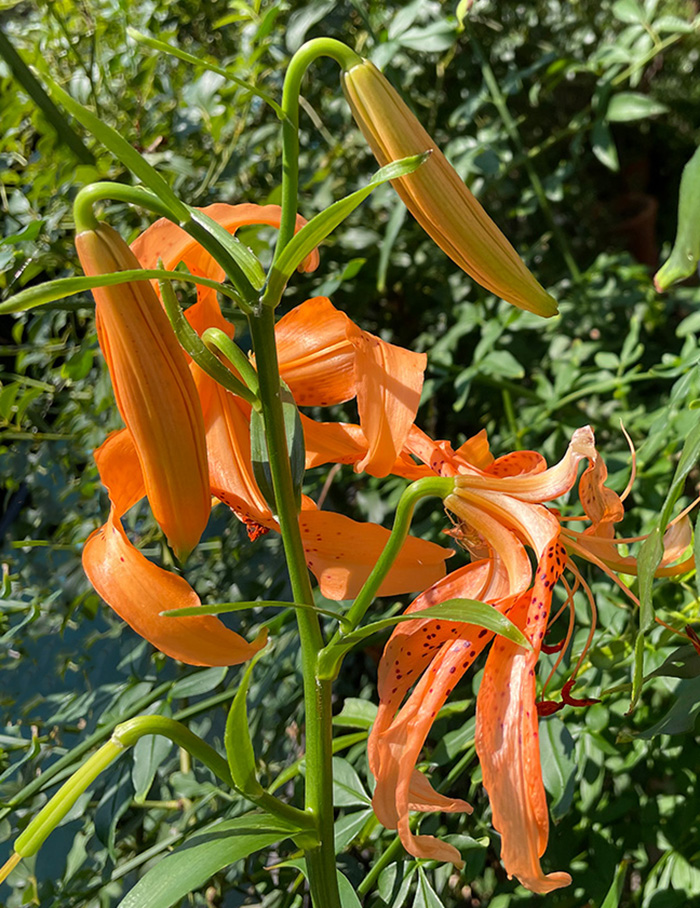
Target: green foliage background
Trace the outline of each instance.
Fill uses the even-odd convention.
[[[700,38],[687,0],[503,3],[479,0],[463,25],[452,3],[311,2],[55,0],[45,4],[4,2],[0,27],[28,63],[57,79],[150,158],[187,202],[276,202],[279,196],[280,140],[275,116],[258,97],[212,73],[138,46],[125,32],[128,26],[230,67],[237,76],[279,97],[286,61],[305,39],[323,34],[342,39],[379,63],[540,279],[561,302],[561,316],[546,323],[490,297],[458,271],[415,225],[389,186],[380,187],[324,247],[319,272],[294,284],[283,306],[324,293],[366,329],[429,354],[428,377],[419,422],[430,434],[458,442],[486,427],[495,454],[530,446],[557,460],[576,426],[593,424],[616,490],[625,488],[631,468],[621,420],[637,446],[637,477],[622,532],[630,537],[653,528],[683,442],[698,420],[700,293],[696,279],[659,298],[649,276],[673,238],[680,171],[700,140]],[[50,768],[90,735],[103,740],[116,720],[148,710],[186,718],[192,729],[220,746],[226,710],[239,670],[188,670],[153,652],[100,603],[81,573],[80,546],[107,511],[90,453],[119,422],[86,297],[0,321],[2,535],[0,797],[0,839],[1,856],[65,774]],[[628,715],[636,610],[605,578],[590,572],[601,619],[579,684],[603,702],[582,712],[569,709],[543,722],[543,762],[553,819],[545,867],[572,870],[573,885],[546,898],[552,906],[671,908],[700,903],[697,712],[700,699],[700,656],[662,627],[646,640],[645,689],[633,714]],[[139,746],[86,794],[42,851],[10,876],[6,905],[112,906],[159,857],[221,811],[232,818],[245,810],[160,738]],[[84,135],[95,165],[79,164],[0,59],[1,183],[0,285],[5,296],[38,281],[76,273],[70,204],[80,186],[99,178],[129,180],[118,164]],[[473,817],[427,816],[420,829],[450,835],[467,856],[465,873],[408,860],[399,849],[364,902],[372,908],[539,905],[545,902],[505,878],[473,748],[473,704],[480,672],[465,679],[435,725],[424,757],[435,781],[475,804]],[[371,724],[380,641],[349,659],[337,686],[339,864],[356,888],[394,839],[370,814],[364,738]],[[308,217],[364,182],[377,165],[350,120],[333,63],[317,63],[304,86],[300,211]],[[273,618],[275,650],[256,670],[249,705],[262,778],[270,783],[287,767],[282,790],[293,797],[303,742],[297,643],[291,614]],[[204,601],[285,597],[286,582],[277,539],[249,543],[241,527],[218,508],[186,573]],[[194,893],[185,904],[287,908],[304,903],[303,886],[294,867],[265,872],[284,851],[237,862]],[[365,519],[388,521],[403,484],[353,476],[347,467],[334,478],[325,506]],[[693,578],[659,583],[654,599],[660,617],[677,628],[699,619]],[[147,555],[170,557],[146,508],[130,516],[130,531]],[[148,223],[139,212],[114,204],[108,218],[130,240]],[[422,510],[415,530],[440,540],[445,516]],[[235,626],[248,634],[273,617],[262,605],[253,614],[237,613]],[[242,237],[259,255],[269,257],[272,232],[247,230]],[[579,654],[590,620],[582,603],[572,653]],[[309,476],[308,493],[317,496],[328,474],[322,469]],[[699,475],[693,470],[682,503],[692,499]]]

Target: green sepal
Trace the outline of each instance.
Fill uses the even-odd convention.
[[[295,270],[314,249],[368,197],[373,190],[384,183],[412,173],[425,162],[432,152],[428,151],[392,162],[375,173],[367,185],[333,204],[313,218],[293,236],[278,257],[270,273],[268,284],[263,299],[264,304],[276,306],[287,283]]]
[[[698,148],[683,169],[680,186],[679,195],[677,229],[674,245],[670,256],[656,274],[654,280],[655,287],[660,292],[665,290],[677,281],[690,277],[697,267],[700,260],[700,148]]]
[[[228,714],[225,731],[225,746],[229,767],[236,787],[247,797],[259,798],[265,792],[257,778],[254,750],[249,729],[246,700],[253,669],[263,652],[263,648],[252,658],[244,673]]]
[[[297,507],[301,506],[301,491],[305,467],[305,448],[302,424],[296,404],[290,390],[284,383],[280,381],[280,396],[282,405],[286,439],[290,462],[291,473]],[[260,490],[271,509],[276,513],[276,504],[263,418],[261,412],[254,410],[251,413],[250,427],[251,439],[251,457],[253,473]]]

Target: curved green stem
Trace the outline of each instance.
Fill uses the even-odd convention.
[[[73,806],[79,797],[107,767],[145,735],[154,734],[164,736],[199,760],[228,786],[235,789],[227,761],[205,742],[180,723],[168,717],[149,715],[136,717],[118,725],[107,742],[96,752],[71,776],[31,822],[15,842],[14,851],[22,857],[27,857],[36,853],[48,836]],[[282,802],[264,790],[260,795],[249,799],[269,812],[299,827],[309,829],[313,828],[313,819],[302,811]]]
[[[282,122],[283,138],[283,161],[281,215],[280,228],[273,263],[273,268],[280,254],[293,235],[296,223],[298,193],[299,117],[299,98],[302,79],[308,67],[321,56],[327,56],[337,61],[343,69],[348,69],[362,61],[361,57],[341,42],[328,38],[318,38],[305,43],[293,56],[286,73],[283,90],[282,107],[284,118]]]
[[[429,477],[412,482],[403,492],[398,504],[391,534],[376,564],[352,605],[346,614],[346,624],[354,630],[360,623],[392,566],[408,534],[415,507],[420,500],[427,497],[435,497],[444,498],[454,490],[454,477]],[[339,632],[331,643],[345,635]]]
[[[259,405],[255,392],[245,384],[209,349],[204,340],[200,337],[187,320],[177,300],[172,285],[159,281],[164,309],[180,344],[201,369],[223,387],[255,406]]]
[[[241,255],[247,263],[248,276],[230,250],[231,243],[236,242],[227,231],[202,212],[181,203],[174,209],[148,189],[112,182],[99,182],[81,188],[74,201],[74,215],[77,232],[95,229],[98,223],[93,210],[97,202],[109,199],[136,205],[167,219],[179,226],[206,249],[224,270],[239,293],[238,304],[243,311],[249,312],[258,294],[248,275],[255,275],[257,284],[261,281],[262,271],[257,261],[248,250],[241,249]]]
[[[424,497],[439,497],[443,499],[454,490],[454,477],[429,477],[414,482],[406,488],[399,501],[391,534],[371,573],[351,607],[346,614],[344,626],[337,631],[330,642],[318,655],[317,675],[321,678],[331,680],[336,679],[344,657],[364,636],[361,631],[355,631],[371,604],[400,551],[408,534],[416,504]],[[377,630],[384,622],[377,622]],[[367,632],[375,626],[369,625]]]
[[[318,847],[307,849],[306,854],[312,898],[315,908],[340,908],[334,849],[334,825],[332,779],[332,720],[331,683],[319,680],[316,676],[317,657],[324,644],[318,617],[313,611],[299,609],[297,613],[301,648],[301,662],[304,691],[306,746],[306,769],[305,808],[316,821],[320,841]],[[274,328],[274,311],[262,306],[249,320],[259,382],[259,392],[277,513],[295,602],[313,605],[313,595],[299,527],[297,502],[287,446]]]

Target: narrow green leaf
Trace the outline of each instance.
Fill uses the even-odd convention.
[[[263,789],[258,780],[257,775],[255,755],[250,733],[247,712],[247,694],[254,667],[263,654],[264,648],[254,656],[246,668],[228,714],[225,731],[225,746],[228,761],[234,783],[243,794],[257,797],[263,793]]]
[[[70,148],[81,163],[87,165],[95,165],[95,160],[92,154],[66,119],[47,94],[42,86],[4,32],[0,28],[0,55],[4,58],[16,80],[43,113],[47,120],[55,129],[60,141]]]
[[[276,305],[287,282],[298,266],[340,223],[347,218],[376,187],[388,181],[400,178],[415,171],[429,157],[431,152],[424,153],[404,158],[386,165],[374,174],[367,186],[334,203],[316,216],[297,232],[284,249],[270,274],[268,286],[264,299]]]
[[[419,866],[418,871],[419,875],[418,884],[415,895],[412,908],[444,908],[442,902],[426,877],[423,867]]]
[[[630,715],[636,706],[642,691],[644,674],[644,647],[645,635],[644,631],[640,630],[637,635],[634,653],[634,662],[632,684],[632,691],[630,705],[625,715]]]
[[[77,101],[54,81],[45,76],[51,94],[96,138],[126,167],[165,204],[169,207],[175,218],[181,221],[189,220],[190,210],[177,196],[164,179],[146,159],[117,131]]]
[[[618,908],[624,887],[624,883],[629,862],[627,859],[623,859],[617,866],[612,883],[604,900],[601,905],[601,908]]]
[[[131,27],[127,27],[127,35],[140,44],[147,46],[158,51],[175,57],[194,66],[200,67],[223,76],[231,82],[248,91],[255,96],[260,98],[274,110],[279,119],[284,119],[284,113],[281,107],[271,95],[259,89],[253,84],[240,79],[228,68],[219,66],[212,62],[202,59],[190,54],[178,47],[173,46],[161,40],[143,34]]]
[[[671,255],[654,277],[654,282],[657,290],[661,292],[676,282],[691,276],[698,266],[700,259],[700,148],[698,148],[683,169],[679,191],[678,214],[676,236]]]
[[[0,315],[29,310],[41,305],[59,300],[75,294],[100,287],[113,286],[138,280],[151,279],[186,282],[210,287],[238,302],[239,298],[233,289],[219,282],[200,277],[186,272],[151,269],[135,269],[94,276],[81,276],[57,279],[27,288],[12,296],[0,304]],[[85,308],[89,308],[92,304],[85,302]]]
[[[191,228],[196,225],[212,236],[223,249],[227,251],[246,279],[255,290],[260,290],[265,282],[265,273],[259,261],[250,249],[207,214],[195,208],[187,206],[189,225],[183,224],[183,228],[187,230],[201,242],[201,234],[197,236]],[[227,269],[228,276],[233,280],[235,276]]]
[[[332,617],[342,623],[345,617],[339,612],[325,608],[302,603],[274,600],[255,601],[246,601],[211,604],[185,608],[165,610],[159,614],[165,617],[182,617],[202,615],[215,615],[255,608],[266,607],[284,609],[298,609],[307,610]]]
[[[667,106],[644,94],[633,92],[619,92],[611,97],[605,116],[608,122],[630,122],[655,116],[664,113],[668,110]]]
[[[395,616],[369,624],[346,636],[342,644],[349,644],[352,640],[352,645],[379,631],[401,622],[426,618],[468,623],[487,629],[510,640],[518,645],[528,649],[532,648],[530,643],[519,628],[505,615],[499,612],[491,605],[480,601],[468,599],[452,599],[417,612]]]
[[[211,824],[191,837],[188,841],[149,870],[120,902],[118,908],[169,908],[176,905],[190,892],[206,883],[213,875],[232,863],[284,839],[293,831],[291,826],[278,819],[266,814],[249,814],[235,819]]]

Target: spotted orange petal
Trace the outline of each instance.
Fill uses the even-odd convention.
[[[299,520],[307,563],[318,580],[322,594],[328,599],[341,600],[354,598],[371,572],[390,535],[387,529],[372,523],[360,523],[340,514],[323,511],[302,511]],[[388,575],[379,589],[378,595],[395,595],[416,590],[430,585],[445,574],[444,561],[453,554],[450,550],[410,535],[406,540]]]
[[[493,825],[502,837],[501,857],[509,877],[516,876],[519,881],[533,892],[545,893],[570,884],[571,876],[564,872],[544,874],[540,862],[548,841],[549,820],[540,764],[536,694],[535,667],[548,620],[553,585],[563,570],[565,552],[555,536],[540,560],[533,588],[520,595],[509,614],[510,619],[523,629],[533,645],[531,652],[502,637],[496,637],[489,655],[477,698],[476,746],[493,814]]]

